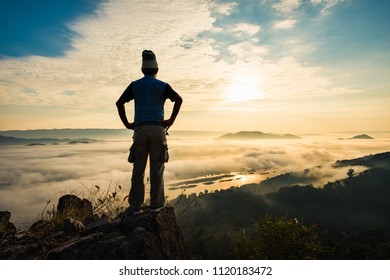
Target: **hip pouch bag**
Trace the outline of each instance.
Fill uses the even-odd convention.
[[[161,153],[160,157],[160,161],[163,163],[168,162],[169,160],[168,146],[167,144],[163,144]]]
[[[135,151],[134,151],[135,149],[134,144],[130,147],[129,151],[128,162],[130,163],[134,163],[135,159]]]

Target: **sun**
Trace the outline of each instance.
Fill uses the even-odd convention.
[[[226,87],[224,93],[226,97],[226,102],[238,102],[252,100],[261,98],[262,94],[258,85],[258,81],[254,78],[249,76],[240,76],[242,77],[237,77],[233,79],[231,83]]]

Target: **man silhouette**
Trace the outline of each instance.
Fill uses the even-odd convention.
[[[144,50],[142,53],[142,66],[141,70],[144,75],[144,77],[131,83],[125,90],[116,103],[120,118],[126,128],[134,130],[133,140],[133,144],[130,149],[129,162],[133,163],[133,167],[130,192],[128,200],[130,205],[129,209],[131,214],[140,214],[145,194],[144,176],[148,155],[150,166],[150,202],[151,212],[155,213],[164,208],[165,204],[163,171],[164,173],[164,162],[168,162],[168,150],[166,136],[168,128],[172,126],[181,108],[182,99],[178,93],[174,91],[170,85],[156,78],[158,71],[158,65],[155,54],[150,50]],[[134,99],[135,112],[134,115],[134,122],[129,122],[127,118],[124,104]],[[169,119],[164,119],[164,105],[166,99],[170,99],[174,104],[173,110]]]

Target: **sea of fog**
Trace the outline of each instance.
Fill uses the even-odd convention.
[[[302,139],[292,140],[217,140],[221,133],[215,132],[173,132],[168,137],[170,160],[166,165],[165,174],[165,193],[168,200],[174,198],[183,193],[188,194],[214,191],[261,181],[286,172],[296,172],[317,166],[323,166],[312,170],[315,174],[309,174],[314,180],[313,185],[320,187],[325,183],[346,177],[346,168],[336,169],[331,166],[337,160],[348,159],[390,150],[390,134],[382,133],[369,134],[375,139],[367,140],[347,139],[355,135],[351,133],[322,135],[301,135]],[[56,204],[61,195],[72,193],[87,198],[105,192],[109,194],[113,192],[121,194],[120,199],[124,199],[129,192],[132,167],[127,161],[128,151],[131,144],[131,132],[120,130],[41,130],[43,131],[0,132],[1,135],[26,138],[87,138],[104,140],[97,142],[69,144],[65,142],[41,145],[0,145],[0,210],[9,210],[12,214],[11,220],[18,228],[25,229],[38,219],[47,204],[49,209]],[[150,189],[147,170],[145,178],[147,196]],[[354,167],[358,172],[362,169]]]

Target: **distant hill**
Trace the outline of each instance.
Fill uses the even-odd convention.
[[[72,139],[66,138],[62,139],[54,138],[20,138],[0,135],[0,145],[19,145],[36,146],[40,146],[54,144],[70,144],[89,143],[98,142],[98,140],[85,138],[77,139]]]
[[[387,163],[390,163],[390,152],[383,152],[385,153],[380,153],[372,155],[369,155],[358,158],[346,160],[337,160],[334,166],[336,167],[351,166],[363,165],[362,166],[372,167],[375,166],[379,164],[384,165]]]
[[[357,135],[349,139],[374,139],[374,138],[366,134],[359,134],[361,135]]]
[[[0,131],[0,135],[9,137],[33,139],[42,138],[70,139],[80,139],[84,138],[93,139],[103,139],[105,140],[121,138],[126,138],[131,139],[132,135],[132,131],[125,129],[38,129],[36,130],[16,130]]]
[[[292,134],[285,134],[281,135],[277,134],[265,133],[258,131],[239,131],[241,132],[234,133],[230,133],[222,135],[223,136],[218,137],[218,139],[300,139],[300,137]]]

